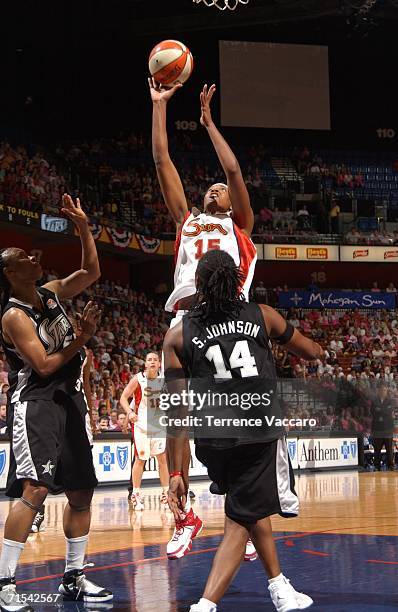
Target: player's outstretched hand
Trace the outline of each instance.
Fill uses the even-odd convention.
[[[148,83],[149,87],[152,101],[155,102],[159,101],[163,101],[167,102],[174,94],[175,92],[183,86],[180,82],[173,87],[168,89],[160,85],[153,77],[148,77]]]
[[[213,96],[216,90],[215,84],[212,84],[208,90],[207,84],[205,84],[201,93],[200,94],[201,114],[200,121],[201,125],[205,127],[209,127],[213,122],[211,114],[210,104]]]
[[[87,216],[82,209],[79,198],[76,198],[76,204],[70,195],[65,193],[62,197],[62,204],[61,211],[66,217],[70,219],[79,230],[87,226],[88,222]]]
[[[86,304],[83,313],[80,317],[80,328],[82,333],[90,337],[94,335],[102,313],[99,309],[98,305],[91,301]]]
[[[181,476],[174,476],[170,478],[168,494],[168,501],[169,507],[174,516],[174,517],[177,522],[182,520],[185,516],[183,509],[186,503],[186,491],[183,479]]]

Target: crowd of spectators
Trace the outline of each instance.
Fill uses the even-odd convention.
[[[287,314],[287,318],[293,326],[322,345],[325,352],[325,359],[308,362],[289,354],[282,347],[274,346],[273,351],[279,376],[284,379],[289,379],[289,386],[281,385],[285,392],[285,408],[287,415],[296,418],[316,418],[318,429],[357,432],[369,438],[372,432],[372,419],[371,408],[378,385],[385,383],[388,387],[391,400],[396,408],[396,419],[398,424],[398,316],[396,310],[390,311],[305,310],[291,309]],[[397,291],[391,282],[390,290]],[[292,378],[296,384],[292,384]]]
[[[380,231],[376,230],[369,232],[363,232],[354,227],[344,235],[344,242],[348,244],[373,245],[389,246],[390,245],[398,245],[398,230],[390,231]]]
[[[55,165],[49,163],[43,154],[39,151],[29,155],[27,148],[23,146],[12,147],[8,142],[0,142],[0,200],[12,206],[19,206],[31,210],[41,210],[51,203],[59,202],[62,195],[65,191],[66,182],[63,176],[57,172]]]
[[[315,177],[328,180],[334,188],[345,187],[352,189],[356,187],[360,188],[364,186],[364,176],[359,172],[353,175],[350,169],[345,164],[327,164],[317,153],[311,153],[310,149],[306,146],[302,148],[294,147],[292,154],[292,159],[300,175]]]

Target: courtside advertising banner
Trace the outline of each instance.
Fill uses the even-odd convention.
[[[336,245],[302,245],[264,244],[264,260],[287,261],[339,261],[339,247]]]
[[[5,489],[6,487],[7,478],[9,466],[10,452],[10,442],[0,443],[0,489]]]
[[[345,262],[372,263],[398,263],[398,246],[340,246],[340,260]]]
[[[293,468],[294,469],[349,467],[354,467],[358,465],[358,443],[357,438],[341,438],[288,438],[288,449]]]
[[[315,291],[314,292],[304,291],[288,291],[279,293],[279,306],[284,309],[295,308],[301,308],[322,309],[326,308],[333,309],[354,309],[358,308],[375,309],[394,309],[396,306],[396,297],[394,293],[368,292]]]
[[[94,441],[93,450],[93,459],[97,478],[99,482],[129,482],[131,474],[132,450],[131,441],[127,439],[122,439],[118,441],[108,441],[103,439]]]

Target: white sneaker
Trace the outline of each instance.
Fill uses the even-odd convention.
[[[33,608],[26,604],[19,602],[19,598],[16,591],[15,578],[11,578],[9,579],[5,578],[0,580],[0,610],[3,612],[33,612]]]
[[[297,592],[290,583],[290,581],[284,575],[282,578],[268,587],[272,601],[277,611],[278,612],[287,612],[305,609],[309,607],[313,604],[313,600],[308,596],[303,593]]]
[[[130,496],[130,501],[134,510],[139,511],[143,511],[144,509],[144,504],[143,499],[140,494],[141,493],[132,493],[131,498]]]
[[[191,508],[184,520],[177,522],[174,531],[173,536],[167,545],[167,555],[169,559],[177,559],[182,557],[190,551],[192,547],[192,541],[201,531],[203,527],[203,524],[200,518],[194,514],[192,508]]]
[[[254,561],[258,559],[258,555],[253,543],[251,539],[250,538],[247,542],[246,547],[244,558],[244,560],[249,562]]]
[[[102,603],[113,599],[113,593],[109,590],[94,583],[87,579],[84,573],[84,568],[95,565],[92,563],[86,563],[81,570],[71,570],[65,573],[58,591],[63,596],[64,600],[75,601],[83,601],[86,603],[95,603],[99,608]]]

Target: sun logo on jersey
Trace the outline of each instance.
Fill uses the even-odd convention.
[[[46,319],[40,324],[38,332],[41,339],[47,346],[46,351],[49,355],[61,348],[64,348],[64,341],[67,335],[70,335],[70,324],[66,317],[61,313],[57,318],[52,321]]]
[[[192,220],[187,224],[182,233],[185,236],[189,237],[193,237],[197,236],[203,232],[210,233],[217,231],[224,235],[228,235],[228,231],[219,223],[209,223],[201,224]],[[188,227],[193,229],[190,231],[187,230]]]

